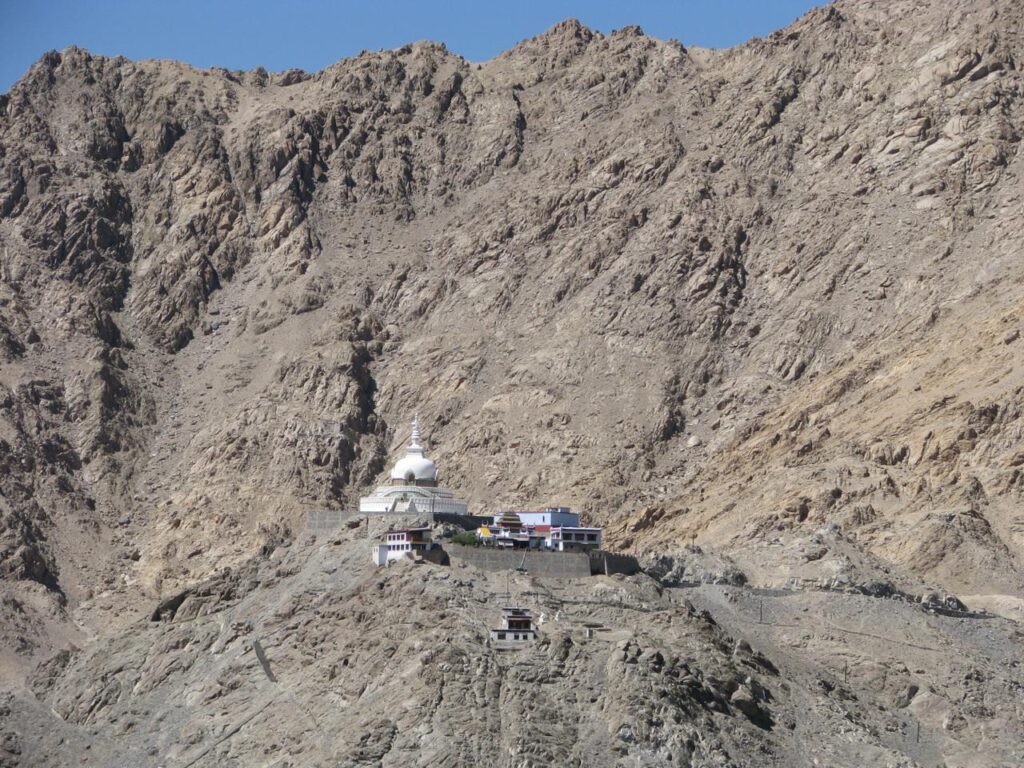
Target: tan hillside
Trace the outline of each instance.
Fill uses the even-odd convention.
[[[309,764],[311,717],[319,765],[797,765],[808,754],[829,765],[998,765],[1024,761],[1019,668],[1009,665],[1024,616],[1024,168],[1023,7],[1008,0],[840,0],[767,37],[727,50],[687,49],[628,28],[604,36],[569,20],[487,62],[471,63],[431,42],[346,59],[318,73],[200,70],[176,62],[106,59],[76,48],[46,54],[0,101],[0,678],[19,735],[0,747],[43,764],[72,764],[44,740],[51,736],[132,764]],[[445,482],[480,512],[561,503],[582,510],[615,548],[664,564],[645,575],[577,584],[566,605],[604,589],[646,602],[664,626],[615,605],[602,608],[616,647],[551,646],[509,674],[468,628],[493,620],[473,596],[501,591],[483,576],[420,566],[374,573],[364,541],[329,544],[304,530],[310,511],[351,508],[399,453],[416,412]],[[319,674],[328,632],[361,669],[289,690],[304,702],[282,724],[281,763],[257,737],[218,710],[211,679],[253,704],[238,620],[275,631],[279,664]],[[748,717],[736,734],[722,710],[747,675],[735,643],[748,643],[774,661],[770,729]],[[751,587],[790,587],[774,630],[749,624],[754,598],[707,587],[686,593],[665,573],[741,571]],[[910,596],[934,590],[999,615],[985,622],[923,615],[912,606],[812,589],[876,590],[879,583]],[[421,653],[447,631],[459,637],[432,683],[390,688],[390,653]],[[371,591],[430,605],[403,641],[355,649],[398,619]],[[189,625],[148,621],[161,600],[198,588],[214,605]],[[544,702],[522,703],[534,688],[474,689],[470,679],[486,670],[552,686]],[[662,655],[656,681],[615,670],[632,643]],[[467,729],[482,710],[499,719],[501,755]],[[556,730],[533,752],[526,719],[540,710]],[[805,623],[824,603],[850,635]],[[563,605],[522,575],[522,590],[556,613]],[[686,657],[719,683],[680,683]],[[183,696],[199,720],[160,721]],[[433,733],[420,754],[407,739],[418,729]],[[321,584],[329,567],[346,573]]]

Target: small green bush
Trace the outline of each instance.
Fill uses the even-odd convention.
[[[454,543],[466,546],[475,546],[479,543],[475,533],[466,531],[454,535],[453,540]]]

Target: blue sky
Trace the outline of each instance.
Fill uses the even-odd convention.
[[[783,27],[823,0],[521,0],[517,2],[485,0],[334,0],[4,0],[0,0],[0,92],[6,92],[44,52],[74,44],[102,54],[142,58],[175,58],[200,67],[219,66],[245,70],[261,65],[273,72],[295,67],[313,71],[360,51],[395,47],[424,38],[444,42],[451,50],[477,62],[486,59],[566,18],[573,17],[602,32],[637,23],[650,35],[680,40],[683,44],[716,47],[734,45]]]

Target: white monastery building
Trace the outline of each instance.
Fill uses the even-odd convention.
[[[374,546],[372,554],[375,565],[382,566],[393,560],[397,560],[411,554],[421,554],[435,546],[431,539],[431,529],[427,527],[388,531],[378,544]]]
[[[579,513],[572,512],[569,507],[558,506],[560,507],[547,507],[540,511],[520,511],[516,512],[522,524],[526,526],[563,526],[574,527],[579,525],[580,517]],[[495,515],[495,523],[499,522],[500,515]]]
[[[413,422],[411,438],[404,457],[397,462],[392,470],[388,483],[377,488],[374,493],[360,499],[360,513],[449,514],[467,515],[468,511],[466,503],[456,498],[452,492],[438,486],[438,474],[436,464],[426,457],[421,441],[420,425],[417,417]]]
[[[550,507],[538,512],[506,512],[494,516],[493,523],[481,526],[476,533],[478,541],[484,545],[512,549],[539,549],[557,551],[590,550],[599,549],[602,543],[602,528],[579,527],[579,514],[572,512],[566,507]]]

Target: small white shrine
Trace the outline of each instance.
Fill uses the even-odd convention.
[[[519,607],[508,606],[502,608],[501,627],[490,630],[490,639],[492,646],[499,650],[514,650],[537,640],[538,634],[534,624],[534,617],[529,610]]]
[[[434,514],[438,513],[466,515],[468,511],[466,503],[456,498],[453,492],[437,486],[438,471],[435,463],[426,457],[421,441],[421,434],[419,422],[417,417],[413,422],[411,438],[404,457],[395,464],[388,483],[380,486],[370,495],[360,499],[360,512],[372,514],[391,513],[414,514]]]

